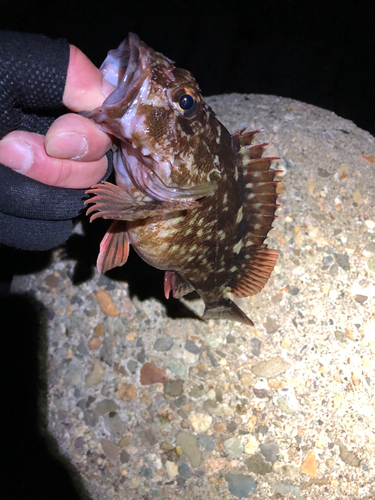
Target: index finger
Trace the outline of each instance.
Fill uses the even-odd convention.
[[[103,79],[103,76],[99,69],[93,64],[85,54],[76,47],[72,45],[70,47],[70,56],[66,81],[63,97],[63,104],[72,111],[81,112],[79,111],[91,110],[101,105],[106,98],[115,88],[112,84]]]

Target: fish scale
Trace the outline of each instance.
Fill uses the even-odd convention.
[[[119,143],[114,159],[116,185],[105,182],[94,186],[86,193],[95,195],[85,203],[91,204],[87,211],[92,220],[100,217],[114,220],[101,243],[97,264],[99,271],[103,272],[126,263],[130,244],[144,260],[154,267],[165,270],[164,291],[167,298],[172,294],[177,299],[196,289],[205,303],[204,319],[229,319],[253,326],[252,320],[227,296],[246,297],[259,292],[268,280],[277,260],[278,251],[269,249],[264,242],[276,217],[278,172],[270,167],[275,158],[263,158],[267,143],[252,144],[259,131],[241,130],[231,135],[219,121],[210,107],[204,102],[197,84],[190,72],[175,67],[172,61],[147,46],[134,33],[130,35],[116,50],[110,51],[101,68],[104,75],[108,74],[117,88],[99,108],[85,114],[101,128],[114,136]],[[118,81],[113,80],[113,75],[118,75]]]

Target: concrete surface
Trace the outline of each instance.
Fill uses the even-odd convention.
[[[162,274],[152,270],[133,256],[128,265],[101,278],[93,269],[94,243],[85,251],[88,238],[76,233],[72,245],[55,251],[52,264],[35,274],[15,277],[13,291],[30,291],[47,309],[48,360],[48,429],[81,476],[93,500],[154,499],[189,499],[284,498],[338,500],[375,498],[375,142],[372,136],[331,112],[296,101],[271,96],[234,94],[210,97],[208,101],[231,132],[244,126],[264,130],[258,141],[275,141],[266,154],[282,158],[276,167],[285,171],[280,214],[268,243],[281,251],[277,266],[266,288],[256,297],[241,300],[241,306],[256,324],[253,328],[227,321],[203,323],[191,311],[201,313],[204,307],[200,299],[165,302],[162,298]]]

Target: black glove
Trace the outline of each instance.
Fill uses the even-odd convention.
[[[0,139],[13,130],[21,130],[45,134],[56,117],[64,112],[62,101],[70,53],[68,41],[62,39],[54,40],[38,35],[0,31]],[[71,189],[52,187],[24,176],[0,164],[0,243],[25,250],[48,250],[65,242],[71,234],[73,220],[85,207],[82,201],[87,198],[83,189]],[[108,155],[108,168],[103,180],[108,178],[112,170],[112,155]],[[54,117],[43,116],[52,113]]]

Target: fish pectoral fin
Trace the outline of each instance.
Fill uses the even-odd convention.
[[[231,300],[228,298],[222,300],[215,304],[206,304],[202,319],[206,320],[213,319],[226,319],[239,322],[247,325],[254,326],[254,324],[250,318]]]
[[[117,185],[104,181],[102,183],[96,184],[86,191],[86,194],[93,194],[95,196],[85,201],[84,204],[93,204],[87,210],[87,215],[93,214],[90,217],[90,223],[97,218],[124,220],[124,215],[133,208],[136,202],[129,193]]]
[[[175,212],[177,211],[188,210],[199,207],[200,203],[194,200],[173,201],[169,202],[150,200],[138,200],[134,198],[124,189],[114,184],[105,181],[99,184],[96,184],[85,193],[92,194],[96,196],[85,201],[85,204],[93,204],[87,210],[87,215],[91,214],[90,218],[90,222],[98,218],[133,221]]]
[[[100,244],[100,251],[97,260],[97,269],[102,274],[115,267],[121,266],[125,264],[128,258],[129,252],[129,242],[126,230],[126,223],[122,221],[114,221],[107,231]]]
[[[166,271],[164,278],[164,293],[167,300],[170,296],[171,290],[174,298],[178,299],[191,292],[195,290],[193,286],[179,274],[175,272],[171,271]]]

